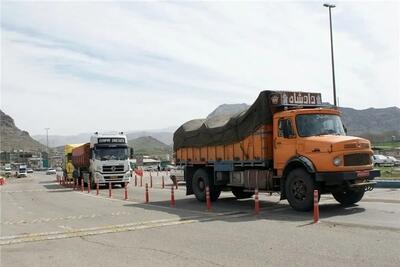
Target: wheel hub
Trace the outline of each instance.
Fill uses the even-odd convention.
[[[306,194],[307,190],[306,186],[302,180],[295,180],[292,185],[292,192],[295,198],[299,200],[303,200],[306,198]]]

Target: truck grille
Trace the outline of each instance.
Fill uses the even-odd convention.
[[[122,165],[116,165],[114,166],[103,166],[103,172],[113,173],[118,172],[123,172],[124,170],[124,166]]]
[[[356,154],[352,154],[344,155],[344,166],[356,166],[367,165],[371,164],[371,157],[369,154],[363,153],[360,153]]]

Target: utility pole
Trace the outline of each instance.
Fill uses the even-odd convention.
[[[50,128],[45,128],[46,132],[46,136],[47,152],[47,158],[48,166],[46,167],[50,167],[49,160],[50,158],[49,153],[49,149],[48,136],[48,132]]]
[[[331,58],[332,70],[333,88],[334,106],[337,107],[336,92],[335,75],[334,64],[334,60],[333,43],[332,26],[331,9],[337,7],[333,4],[328,4],[326,3],[322,6],[327,7],[328,7],[329,11],[330,30],[331,51]]]

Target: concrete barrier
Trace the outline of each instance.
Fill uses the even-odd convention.
[[[400,188],[400,178],[398,181],[397,179],[393,180],[375,180],[377,179],[373,180],[377,183],[375,186],[375,188]]]

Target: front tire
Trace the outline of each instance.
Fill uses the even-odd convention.
[[[298,211],[310,211],[313,206],[313,200],[314,182],[311,176],[308,172],[303,169],[294,169],[288,174],[287,179],[285,185],[285,190],[287,199],[289,203],[292,208]]]
[[[346,206],[354,204],[358,202],[363,198],[365,191],[363,190],[350,190],[346,189],[348,190],[333,191],[332,194],[336,201],[337,200],[342,205]]]
[[[231,190],[233,194],[237,199],[241,199],[250,198],[254,195],[254,192],[244,192],[244,189],[243,188],[233,187]]]
[[[199,169],[194,173],[192,183],[192,189],[195,196],[198,201],[203,202],[206,200],[205,192],[206,186],[207,184],[209,187],[210,193],[210,197],[211,201],[216,201],[220,195],[221,191],[222,190],[218,187],[213,185],[210,180],[209,176],[206,170],[204,169]]]

